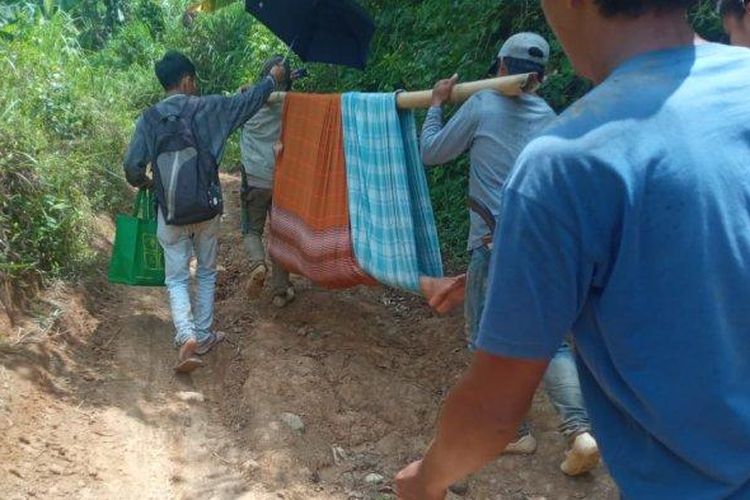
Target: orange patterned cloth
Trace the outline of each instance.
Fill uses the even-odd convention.
[[[303,275],[318,285],[328,288],[346,288],[361,284],[376,284],[359,266],[354,256],[349,219],[349,208],[341,116],[341,97],[337,95],[324,95],[288,93],[285,99],[281,141],[284,147],[277,161],[275,172],[269,242],[269,252],[272,258],[292,273]]]

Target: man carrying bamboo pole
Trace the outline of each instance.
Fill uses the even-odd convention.
[[[400,500],[440,500],[450,484],[488,463],[512,439],[554,352],[567,331],[574,330],[582,386],[606,463],[624,499],[750,499],[750,177],[746,163],[750,153],[750,103],[746,92],[750,61],[748,49],[706,43],[695,35],[686,14],[697,0],[541,0],[542,8],[577,71],[598,85],[525,148],[505,189],[491,269],[487,308],[482,321],[473,364],[446,401],[435,438],[423,460],[410,465],[396,478]],[[431,305],[444,312],[462,300],[464,292],[459,281],[432,296]]]
[[[469,188],[471,225],[468,247],[471,256],[467,278],[467,293],[465,305],[466,326],[470,350],[475,350],[480,320],[484,309],[495,219],[502,216],[499,210],[503,186],[519,154],[529,141],[555,118],[556,114],[542,98],[535,94],[527,93],[517,97],[507,97],[493,91],[481,91],[468,100],[444,127],[442,117],[442,106],[448,99],[457,81],[455,77],[438,82],[434,88],[432,103],[423,128],[421,143],[423,160],[426,165],[443,164],[456,158],[468,149],[471,157]],[[598,450],[584,405],[571,345],[566,339],[560,347],[545,375],[545,388],[561,419],[560,431],[569,440],[570,448],[560,470],[569,475],[580,475],[592,469],[599,463]],[[491,72],[501,76],[529,73],[536,73],[543,80],[550,49],[545,39],[535,33],[519,33],[509,38],[503,45]],[[506,447],[505,453],[530,454],[536,450],[537,444],[525,420],[519,429],[517,439]]]
[[[267,218],[271,211],[273,188],[273,174],[277,157],[283,145],[279,142],[282,124],[283,101],[267,102],[243,127],[241,139],[242,169],[242,180],[241,201],[243,242],[249,261],[250,284],[257,288],[263,288],[268,274],[267,259],[263,238]],[[295,298],[295,291],[287,271],[276,262],[272,262],[271,277],[271,289],[274,305],[279,308],[284,307]],[[293,84],[300,72],[292,71],[284,56],[276,55],[265,62],[261,72],[261,78],[266,77],[275,65],[283,65],[287,76],[285,80],[277,84],[277,89],[286,92],[291,91]]]

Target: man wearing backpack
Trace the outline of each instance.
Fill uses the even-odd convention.
[[[155,66],[155,73],[167,94],[166,98],[145,112],[139,119],[124,162],[126,177],[130,185],[155,189],[158,206],[158,237],[165,254],[166,280],[176,332],[175,343],[179,350],[178,372],[188,373],[204,364],[197,356],[208,354],[223,338],[223,334],[212,330],[220,217],[223,210],[223,204],[218,169],[228,137],[263,106],[279,81],[285,80],[285,69],[278,65],[258,84],[242,93],[229,97],[214,95],[202,97],[197,95],[196,72],[193,63],[181,53],[170,50]],[[197,289],[192,301],[190,294],[190,260],[194,254],[197,259]],[[145,171],[150,163],[152,174],[150,178]]]
[[[244,124],[241,139],[242,167],[242,197],[243,225],[242,229],[244,244],[249,261],[250,282],[257,288],[263,288],[268,272],[267,259],[263,238],[266,222],[272,208],[273,177],[277,156],[283,146],[280,141],[282,124],[283,102],[265,104],[260,111]],[[295,291],[287,271],[276,262],[271,262],[272,266],[270,279],[274,305],[280,309],[295,299]],[[277,90],[291,92],[293,81],[305,73],[291,70],[288,62],[283,55],[276,55],[266,61],[261,71],[261,78],[266,76],[272,68],[278,64],[283,64],[289,76]]]

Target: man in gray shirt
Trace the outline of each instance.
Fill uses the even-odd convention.
[[[223,339],[223,335],[213,331],[213,313],[216,284],[218,243],[220,215],[204,222],[186,225],[168,225],[165,220],[164,207],[160,206],[158,212],[158,238],[164,250],[166,281],[176,333],[175,343],[179,348],[179,358],[176,371],[189,372],[203,365],[198,356],[206,354]],[[213,95],[198,98],[191,124],[197,148],[213,157],[217,166],[220,162],[227,140],[232,133],[254,115],[267,100],[277,82],[285,78],[284,68],[276,65],[259,84],[243,93],[228,97]],[[155,66],[155,73],[168,95],[154,107],[163,120],[182,119],[188,101],[198,93],[195,68],[192,62],[181,53],[170,51]],[[127,181],[135,187],[152,187],[155,181],[147,175],[146,170],[160,152],[156,150],[157,135],[150,121],[140,116],[125,158],[124,167]],[[197,288],[193,301],[190,295],[190,260],[194,255],[197,259]],[[180,186],[189,190],[190,186]]]
[[[499,209],[504,185],[520,153],[531,140],[556,118],[556,114],[542,98],[535,94],[527,93],[517,97],[506,97],[492,90],[478,92],[461,107],[447,124],[443,123],[442,105],[447,102],[458,79],[455,74],[451,79],[438,81],[433,92],[432,106],[428,112],[421,136],[422,157],[425,165],[437,165],[449,162],[468,150],[470,155],[469,199],[470,213],[470,230],[468,247],[471,257],[467,274],[465,312],[467,333],[470,349],[474,349],[485,302],[492,240],[496,219],[502,216]],[[545,375],[545,387],[561,418],[560,431],[570,440],[571,448],[560,468],[568,475],[577,475],[588,471],[598,464],[599,455],[595,440],[590,434],[590,422],[584,406],[571,345],[564,343]],[[549,54],[549,44],[540,36],[533,33],[519,33],[509,38],[502,47],[491,72],[501,76],[534,72],[543,77]],[[525,422],[519,430],[518,439],[507,447],[506,453],[532,454],[538,445]]]
[[[268,102],[243,127],[241,143],[242,165],[242,200],[244,245],[250,261],[250,283],[259,289],[264,285],[268,271],[266,261],[266,253],[262,238],[272,203],[273,177],[277,154],[282,146],[280,140],[283,106],[282,102]],[[271,276],[271,288],[274,306],[283,307],[294,299],[295,293],[287,271],[274,261]],[[291,72],[283,56],[277,55],[267,61],[261,71],[261,78],[267,76],[273,67],[283,63],[286,72],[289,76],[286,80],[278,84],[277,90],[290,92],[296,73]]]

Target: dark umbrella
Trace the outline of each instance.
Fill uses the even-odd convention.
[[[374,23],[366,11],[353,0],[246,0],[246,10],[263,23],[291,48],[305,62],[316,62],[336,64],[361,69],[365,67],[368,58],[370,42],[374,32]]]

